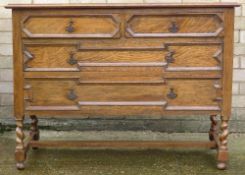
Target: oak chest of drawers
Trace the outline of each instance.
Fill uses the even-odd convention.
[[[93,4],[84,4],[82,5],[10,5],[6,8],[13,8],[14,67],[14,97],[16,124],[16,155],[17,168],[23,169],[27,151],[29,147],[55,146],[123,147],[202,146],[216,148],[218,152],[217,163],[219,169],[225,169],[228,158],[227,144],[228,128],[228,122],[231,112],[232,65],[233,49],[233,32],[234,8],[238,4]],[[57,115],[61,116],[88,117],[101,117],[134,116],[151,118],[151,116],[180,115],[193,115],[201,114],[210,116],[211,125],[208,142],[174,142],[152,141],[94,141],[60,142],[39,141],[39,131],[37,125],[37,116]],[[31,116],[32,124],[29,141],[24,142],[23,121],[25,116]],[[214,118],[218,115],[222,116],[220,129],[217,129],[217,122]]]

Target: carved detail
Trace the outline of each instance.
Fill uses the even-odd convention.
[[[220,148],[219,146],[220,151],[226,151],[228,150],[227,143],[228,145],[228,141],[227,139],[229,134],[228,127],[228,122],[227,120],[223,120],[222,118],[221,123],[221,127],[220,125],[221,132],[219,137],[220,143]]]
[[[215,134],[217,133],[217,125],[218,123],[216,119],[216,115],[211,115],[210,117],[211,125],[209,133],[209,139],[210,141],[214,141]]]
[[[20,170],[24,169],[24,162],[26,158],[26,149],[24,143],[25,135],[23,129],[23,119],[16,119],[16,143],[15,154],[16,164],[16,168]]]
[[[16,120],[16,150],[23,150],[24,148],[24,141],[23,141],[25,137],[25,135],[23,131],[23,121],[21,120]]]
[[[228,149],[227,144],[228,146],[228,141],[227,139],[229,134],[228,127],[228,120],[224,120],[222,116],[221,123],[220,127],[221,131],[221,132],[219,136],[219,139],[220,143],[219,141],[218,157],[217,168],[223,170],[227,168],[228,154]]]
[[[170,51],[166,54],[165,59],[167,62],[168,63],[174,63],[175,59],[174,60],[173,56],[175,53],[175,51]]]
[[[213,101],[217,102],[221,108],[221,104],[223,100],[222,93],[222,86],[219,79],[218,81],[217,81],[215,81],[214,86],[214,87],[216,90],[216,98],[213,99]]]
[[[33,58],[34,60],[34,55],[25,48],[24,49],[23,51],[24,55],[24,66],[23,66],[25,71],[26,68],[29,68],[28,64]]]
[[[31,118],[31,122],[30,135],[33,136],[33,140],[39,140],[39,133],[38,124],[38,120],[36,116],[35,115],[31,115],[30,118]]]
[[[24,96],[24,100],[28,102],[31,102],[32,100],[32,94],[31,89],[31,85],[28,84],[24,86],[25,93]]]
[[[219,63],[223,62],[222,61],[222,49],[221,49],[217,51],[213,56],[214,59]]]

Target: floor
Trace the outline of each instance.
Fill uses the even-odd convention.
[[[28,154],[28,158],[26,162],[26,169],[21,171],[16,170],[14,162],[15,133],[11,131],[0,135],[0,175],[59,175],[132,175],[199,175],[245,175],[245,134],[231,134],[229,137],[230,165],[228,170],[222,171],[216,169],[215,150],[199,149],[113,149],[58,149],[43,148],[36,150],[30,150]],[[69,132],[47,131],[41,130],[41,139],[62,139],[67,138],[71,139],[78,138],[86,140],[87,139],[121,139],[162,140],[160,139],[171,140],[207,140],[207,134],[197,134],[189,133],[179,134],[175,133],[171,134],[147,131],[141,132],[112,132],[108,131],[94,132],[92,131],[80,132],[75,131]]]

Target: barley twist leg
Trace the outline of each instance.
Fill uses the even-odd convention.
[[[210,117],[211,125],[209,133],[209,140],[212,141],[214,140],[214,135],[216,134],[217,130],[217,124],[216,115],[211,115]]]
[[[210,118],[211,124],[209,132],[209,140],[211,141],[217,141],[217,139],[215,140],[215,137],[217,137],[217,125],[218,123],[216,119],[216,115],[211,115]],[[210,149],[216,149],[217,148],[217,144],[216,142],[216,146],[215,146]]]
[[[26,153],[24,144],[24,140],[25,136],[23,130],[23,119],[16,119],[16,146],[15,153],[16,165],[17,169],[24,169],[24,162],[26,158]]]
[[[219,138],[220,142],[218,152],[218,161],[217,165],[218,169],[225,169],[227,168],[228,154],[228,139],[227,141],[229,132],[228,129],[228,120],[224,120],[222,116],[221,124],[221,128],[220,126],[221,132]]]
[[[32,136],[33,140],[39,140],[40,135],[39,137],[38,121],[37,117],[35,115],[31,115],[30,118],[31,118],[31,122],[30,135]],[[33,147],[33,149],[37,149],[37,147]]]

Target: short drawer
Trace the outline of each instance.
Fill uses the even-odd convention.
[[[206,111],[204,110],[213,111],[220,110],[219,104],[222,99],[219,84],[219,80],[215,79],[168,79],[164,82],[155,84],[130,83],[126,84],[116,83],[112,84],[102,83],[93,84],[87,83],[82,83],[77,80],[67,78],[62,80],[52,79],[30,79],[26,80],[25,92],[26,108],[27,111],[38,110],[69,110],[74,111],[86,110],[87,113],[92,114],[98,113],[100,111],[93,111],[92,108],[107,108],[108,112],[112,109],[119,107],[124,110],[122,113],[127,114],[127,111],[133,108],[137,111],[141,111],[148,108],[152,110],[157,110],[162,112],[167,111]]]
[[[166,71],[197,71],[222,70],[222,55],[223,51],[221,43],[189,42],[190,43],[166,42],[153,47],[149,46],[129,46],[131,47],[123,46],[118,46],[116,47],[112,45],[102,46],[85,46],[81,43],[77,44],[26,44],[25,47],[24,55],[27,59],[25,61],[25,71],[80,71],[81,69],[85,69],[89,67],[98,69],[107,67],[117,67],[117,71],[124,67],[157,67]]]
[[[224,31],[222,16],[221,14],[187,14],[189,13],[181,14],[179,11],[174,14],[133,14],[128,17],[126,24],[127,37],[209,37],[222,36]]]
[[[114,38],[120,36],[120,23],[118,19],[118,14],[105,14],[101,15],[95,14],[85,14],[83,15],[38,15],[28,16],[23,20],[22,25],[23,37],[32,38]]]

